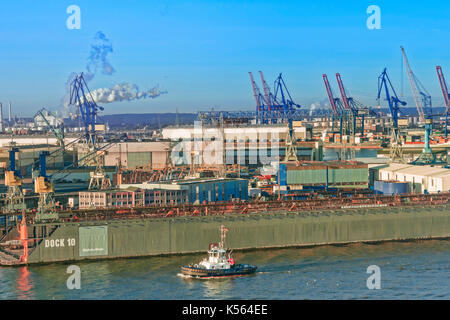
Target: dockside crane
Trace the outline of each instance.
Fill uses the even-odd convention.
[[[26,208],[24,195],[22,189],[22,178],[20,172],[16,167],[16,154],[20,151],[13,144],[8,151],[9,155],[9,165],[5,173],[5,186],[7,187],[7,191],[5,205],[3,209],[3,213],[15,213],[25,211]]]
[[[416,76],[412,70],[409,64],[405,51],[403,47],[401,47],[402,54],[404,63],[408,77],[414,99],[419,117],[421,123],[425,123],[425,114],[424,109],[426,112],[426,114],[431,115],[432,111],[431,112],[432,105],[431,96]]]
[[[450,110],[450,96],[446,82],[441,66],[436,66],[436,69],[441,89],[443,94],[445,106],[445,127],[444,129],[445,135],[446,140],[448,136],[448,117]]]
[[[262,123],[266,123],[265,120],[265,116],[266,110],[267,108],[265,104],[265,100],[264,96],[260,93],[260,90],[256,83],[252,74],[252,72],[249,72],[250,79],[255,100],[256,104],[256,116],[258,120]]]
[[[323,74],[323,78],[327,94],[332,110],[332,131],[334,134],[334,125],[335,119],[338,119],[340,123],[339,131],[341,136],[342,136],[343,107],[342,101],[338,98],[335,98],[332,89],[330,85],[326,74]]]
[[[56,209],[56,205],[53,197],[54,193],[54,188],[49,179],[47,175],[46,167],[46,163],[47,157],[51,154],[47,151],[43,151],[39,153],[39,175],[34,178],[34,185],[35,193],[39,194],[38,209],[34,220],[41,221],[45,221],[54,220],[58,219],[58,214]]]
[[[349,128],[351,132],[350,135],[355,135],[357,127],[357,120],[359,117],[361,124],[361,135],[364,136],[364,122],[365,116],[371,115],[376,116],[376,112],[369,108],[365,106],[360,102],[352,97],[348,96],[346,91],[341,77],[339,73],[336,73],[336,78],[339,88],[341,95],[342,101],[344,108],[344,113],[349,113],[349,117],[351,116],[353,119],[353,123],[349,124]]]
[[[91,164],[95,166],[95,171],[90,173],[90,182],[89,189],[105,189],[111,187],[111,182],[109,177],[104,171],[104,158],[106,154],[106,151],[99,147],[96,130],[96,123],[98,111],[104,110],[104,108],[97,105],[89,89],[82,73],[75,77],[71,84],[70,99],[70,105],[74,105],[79,111],[84,126],[85,140],[86,138],[85,145],[88,154],[94,154],[93,161]]]
[[[398,117],[400,106],[404,106],[408,104],[407,103],[399,99],[391,82],[389,78],[387,72],[386,67],[378,78],[378,91],[377,100],[380,102],[381,97],[383,89],[384,88],[386,99],[388,102],[389,107],[392,118],[392,127],[390,149],[390,161],[395,162],[406,163],[403,157],[403,153],[402,144],[400,140],[398,121]],[[389,87],[391,90],[393,95],[390,94]]]
[[[44,113],[45,112],[49,112],[44,108],[43,108],[36,113],[36,117],[38,115],[42,118],[46,125],[51,131],[58,141],[58,145],[62,147],[64,147],[64,128],[63,124],[60,126],[55,128],[55,127],[51,125]]]
[[[291,117],[296,111],[296,110],[301,108],[301,105],[294,102],[284,80],[281,72],[274,83],[275,92],[274,95],[274,99],[278,104],[280,111],[287,117]]]
[[[428,165],[439,164],[442,162],[437,159],[430,146],[430,139],[432,135],[433,127],[433,122],[432,103],[431,96],[417,77],[412,70],[403,47],[401,47],[402,55],[409,81],[421,124],[424,124],[425,134],[424,148],[418,158],[413,161],[412,164],[421,165]]]

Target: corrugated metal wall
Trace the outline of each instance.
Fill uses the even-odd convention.
[[[45,247],[44,240],[38,249],[30,253],[29,262],[46,262],[68,260],[76,260],[87,258],[145,256],[150,255],[206,251],[208,244],[219,240],[219,228],[223,223],[230,231],[227,235],[227,243],[230,248],[241,249],[356,242],[413,239],[450,236],[450,217],[447,207],[429,207],[425,208],[400,208],[360,209],[352,211],[331,213],[325,212],[267,213],[263,215],[237,216],[184,217],[163,219],[110,220],[107,227],[104,222],[92,222],[91,226],[83,226],[79,228],[77,223],[68,223],[56,230],[50,239],[65,239],[65,247]],[[85,252],[98,252],[98,255],[80,256],[79,236],[84,249],[105,248],[103,238],[107,232],[108,240],[107,252],[99,250],[85,250]],[[75,239],[73,247],[67,245],[67,239]],[[29,237],[33,235],[32,227],[28,227]],[[99,232],[92,232],[98,228]]]

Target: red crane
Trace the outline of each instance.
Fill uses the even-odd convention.
[[[341,77],[339,73],[336,73],[336,77],[339,88],[344,106],[347,110],[351,109],[350,106],[348,98],[345,91]]]
[[[263,101],[264,99],[260,92],[260,91],[254,80],[253,76],[251,72],[249,72],[249,74],[251,82],[256,103],[257,111],[258,112],[264,111],[264,105]]]
[[[271,102],[273,101],[271,91],[270,93],[270,89],[265,80],[262,71],[259,71],[260,76],[263,87],[265,100],[269,111],[272,110],[273,103]]]
[[[445,138],[447,138],[447,132],[448,118],[448,114],[450,110],[450,97],[444,75],[441,67],[437,66],[436,68],[438,76],[439,81],[444,98],[445,106],[446,106],[445,117]]]
[[[331,107],[334,115],[338,115],[339,114],[338,109],[336,104],[336,100],[333,95],[333,93],[326,74],[323,74],[323,78],[325,85],[326,89],[330,104]]]

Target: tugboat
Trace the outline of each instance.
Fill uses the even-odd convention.
[[[228,229],[222,225],[220,229],[221,237],[221,243],[212,243],[209,245],[208,258],[205,258],[197,264],[191,264],[187,266],[182,266],[181,271],[183,276],[187,276],[193,278],[200,278],[204,279],[228,277],[234,277],[252,274],[256,272],[257,267],[255,266],[244,264],[235,264],[235,261],[232,256],[232,249],[228,253],[225,247],[225,240]]]

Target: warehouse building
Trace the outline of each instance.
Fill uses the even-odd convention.
[[[286,190],[298,190],[320,188],[368,188],[368,165],[361,162],[351,161],[320,161],[315,162],[286,162],[280,163],[277,180],[282,188]]]
[[[213,178],[209,179],[192,179],[167,182],[154,183],[150,182],[139,184],[122,184],[119,188],[124,189],[133,187],[145,190],[161,190],[173,192],[186,192],[187,202],[193,204],[197,204],[223,201],[244,200],[248,200],[248,180],[244,179]]]
[[[174,165],[185,165],[190,163],[212,165],[222,164],[224,160],[228,165],[235,164],[247,165],[255,167],[268,164],[273,161],[277,161],[285,156],[286,140],[289,132],[287,124],[273,124],[264,126],[252,125],[227,127],[222,129],[218,127],[199,126],[169,127],[162,130],[163,138],[176,142],[172,149],[172,160]],[[294,124],[295,136],[297,140],[297,156],[299,160],[308,161],[319,161],[323,159],[323,142],[305,141],[313,136],[309,127]]]
[[[116,166],[120,163],[123,169],[133,169],[141,167],[151,169],[161,169],[165,167],[170,155],[170,143],[168,142],[150,141],[152,142],[124,142],[116,143],[106,148],[105,162],[105,166]],[[80,145],[79,154],[79,158],[82,158],[87,151],[83,150]]]
[[[450,191],[450,169],[440,167],[422,166],[417,166],[415,165],[394,163],[389,165],[383,165],[369,169],[372,170],[370,174],[373,180],[385,181],[408,182],[410,187],[408,192],[417,193],[431,193],[446,192]]]

